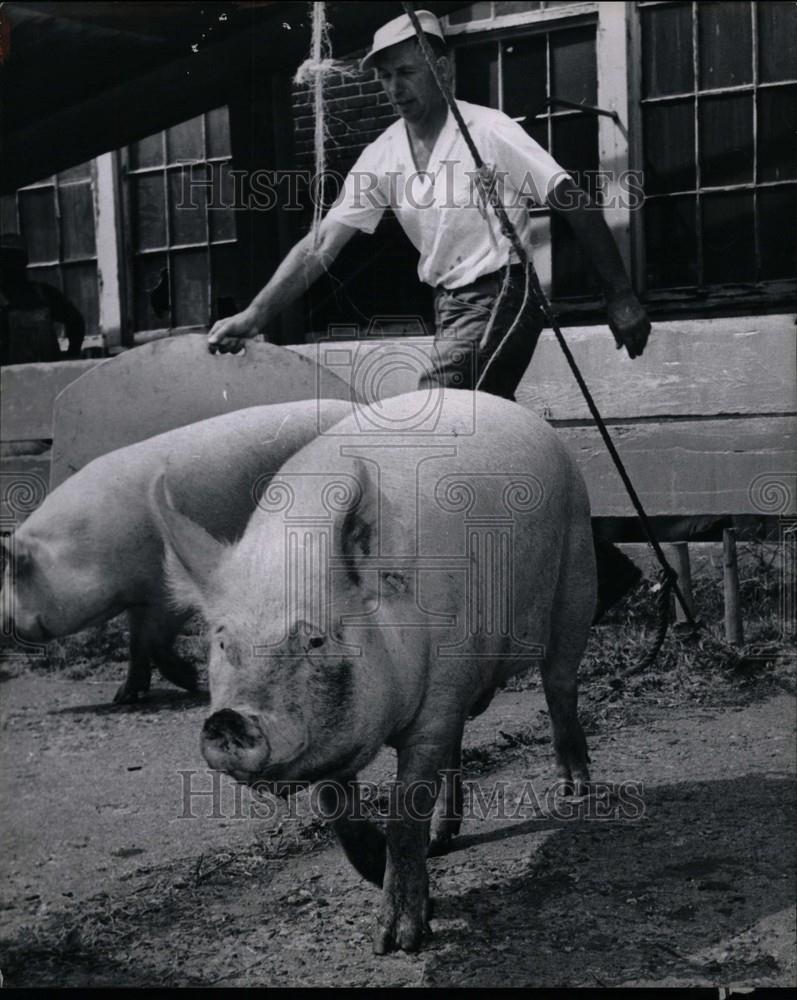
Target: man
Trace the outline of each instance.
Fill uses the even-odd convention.
[[[523,301],[525,273],[490,209],[485,212],[475,189],[475,164],[423,55],[409,18],[404,14],[379,29],[360,68],[373,67],[399,119],[364,150],[346,179],[344,190],[319,227],[318,246],[314,248],[312,233],[297,243],[247,309],[214,325],[209,336],[210,351],[238,351],[242,340],[253,336],[320,277],[357,230],[372,233],[389,206],[419,252],[418,278],[435,287],[436,355],[432,369],[420,384],[473,388],[512,325]],[[651,326],[633,291],[614,241],[602,215],[549,154],[504,113],[464,102],[457,102],[483,160],[492,165],[507,212],[525,246],[530,246],[530,221],[523,197],[547,205],[566,219],[602,281],[609,325],[619,348],[624,346],[632,359],[643,352]],[[526,310],[503,348],[490,364],[481,389],[511,398],[531,359],[544,321],[535,307]],[[614,548],[599,545],[599,615],[640,578],[639,569]],[[431,12],[419,11],[417,17],[436,54],[438,72],[447,79],[451,71],[439,22]]]
[[[19,234],[0,234],[0,365],[46,362],[79,358],[85,330],[84,320],[77,308],[55,287],[39,282],[30,281],[27,270],[28,256],[24,240]],[[61,351],[54,323],[63,324],[69,347],[66,353]]]

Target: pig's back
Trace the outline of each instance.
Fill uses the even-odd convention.
[[[520,523],[589,517],[589,504],[585,484],[572,456],[555,431],[543,420],[517,404],[488,394],[446,389],[410,393],[388,399],[346,417],[293,456],[279,472],[287,478],[312,471],[319,484],[333,479],[336,473],[356,477],[358,459],[372,477],[378,469],[378,486],[389,514],[381,519],[381,548],[439,554],[461,548],[464,523],[506,519]]]
[[[229,538],[240,534],[255,503],[253,491],[261,477],[277,470],[282,463],[320,431],[350,412],[350,405],[338,400],[310,400],[246,408],[175,429],[98,457],[61,484],[30,517],[22,528],[43,537],[80,527],[80,532],[106,533],[118,544],[125,534],[130,535],[132,544],[145,544],[149,525],[148,489],[155,476],[164,471],[177,507],[212,533]]]

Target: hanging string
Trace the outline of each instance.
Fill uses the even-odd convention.
[[[329,25],[326,15],[326,2],[309,2],[312,31],[311,54],[299,67],[293,78],[296,85],[312,87],[313,97],[314,131],[314,169],[315,183],[312,188],[314,205],[312,228],[314,249],[318,248],[320,236],[319,230],[324,208],[324,180],[326,172],[326,142],[329,137],[326,121],[327,115],[324,94],[324,89],[329,77],[333,75],[344,78],[357,76],[356,68],[343,62],[333,59]]]
[[[316,186],[313,199],[314,203],[312,228],[313,236],[313,248],[317,249],[320,237],[319,232],[323,206],[323,181],[326,165],[324,98],[323,94],[325,77],[333,70],[333,61],[330,56],[331,46],[326,15],[326,5],[322,2],[310,3],[312,23],[312,56],[299,66],[293,81],[301,86],[311,84],[313,89],[315,170]]]

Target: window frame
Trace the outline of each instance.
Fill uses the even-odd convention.
[[[644,165],[643,107],[691,97],[694,102],[695,130],[695,189],[692,193],[698,201],[696,209],[699,268],[699,278],[702,272],[702,242],[699,201],[702,194],[729,191],[752,191],[754,200],[755,260],[758,269],[758,218],[756,193],[769,187],[784,187],[791,182],[797,195],[797,181],[759,183],[755,166],[757,155],[757,98],[760,91],[794,85],[796,79],[761,83],[758,79],[758,19],[755,1],[751,5],[752,79],[750,83],[702,89],[699,84],[699,47],[697,1],[691,0],[693,75],[692,91],[643,98],[642,73],[642,10],[666,6],[672,0],[636,0],[627,4],[629,21],[628,41],[629,93],[629,160],[640,173]],[[646,279],[647,269],[644,212],[632,213],[633,281],[649,311],[658,316],[696,313],[700,315],[741,314],[752,311],[775,312],[788,311],[797,295],[797,278],[760,280],[755,275],[748,281],[648,289]],[[754,172],[752,182],[703,188],[700,183],[700,166],[698,153],[699,97],[735,94],[752,95]],[[677,193],[668,193],[650,196],[663,201]]]
[[[630,3],[575,2],[567,6],[497,15],[491,3],[489,15],[460,24],[448,24],[448,18],[442,18],[453,55],[459,45],[501,40],[508,37],[596,23],[596,51],[598,82],[598,107],[617,114],[620,125],[603,114],[598,119],[599,169],[613,171],[603,207],[603,215],[613,234],[633,284],[652,316],[661,319],[689,315],[745,314],[751,311],[773,313],[788,311],[797,295],[797,279],[750,280],[745,282],[685,288],[647,289],[644,219],[642,209],[631,209],[624,198],[617,174],[628,169],[642,177],[644,158],[642,126],[642,56],[641,7],[663,6],[671,0],[644,0]],[[603,320],[603,300],[585,298],[554,300],[563,318],[580,321]],[[757,94],[760,90],[790,84],[786,81],[761,85],[755,79],[753,84],[740,86],[737,91]],[[551,253],[547,263],[540,262],[539,275],[544,287],[550,288]],[[757,19],[753,3],[753,31],[757,33]],[[732,88],[712,88],[712,92],[723,93]],[[693,32],[697,31],[697,19],[693,12]],[[754,59],[758,56],[754,39]]]
[[[86,325],[86,337],[95,337],[103,332],[103,311],[101,298],[102,276],[100,261],[100,224],[97,202],[98,173],[96,157],[67,169],[88,166],[86,176],[69,179],[62,177],[68,170],[61,171],[25,185],[5,196],[14,200],[15,231],[22,234],[22,214],[20,208],[20,194],[35,191],[51,192],[55,225],[56,256],[52,260],[29,262],[26,270],[31,280],[52,284],[50,277],[53,270],[58,271],[58,289],[71,300],[64,286],[64,271],[76,265],[94,264],[94,283],[97,289],[97,306],[96,330]],[[61,203],[61,192],[63,188],[79,186],[87,187],[91,200],[93,253],[65,258]]]
[[[132,167],[131,143],[118,150],[117,172],[121,196],[122,241],[124,249],[124,282],[125,292],[121,310],[127,335],[125,339],[126,346],[135,346],[155,340],[206,330],[206,324],[191,324],[167,325],[146,329],[138,329],[136,323],[136,286],[135,263],[142,257],[163,255],[169,264],[170,302],[173,289],[171,265],[172,254],[187,250],[204,250],[205,255],[208,308],[212,310],[214,274],[212,248],[219,246],[234,246],[238,244],[237,221],[233,210],[236,234],[233,238],[212,239],[208,202],[205,202],[205,238],[203,242],[172,244],[169,175],[178,173],[196,163],[207,168],[211,182],[214,168],[218,168],[220,173],[223,166],[232,164],[232,152],[209,156],[208,115],[226,105],[221,104],[216,108],[209,108],[192,118],[201,118],[203,159],[170,161],[168,157],[167,128],[152,134],[161,136],[163,162],[154,166]],[[161,248],[136,249],[134,237],[136,222],[133,216],[133,198],[131,178],[154,176],[163,177],[165,216],[164,220],[166,243]],[[175,123],[175,127],[181,125],[183,121]]]
[[[455,76],[457,50],[466,46],[495,43],[499,50],[498,73],[499,104],[503,103],[501,63],[501,43],[509,39],[551,34],[555,31],[594,26],[597,76],[597,106],[617,112],[623,122],[627,120],[626,77],[625,4],[586,2],[575,2],[570,5],[487,17],[461,24],[450,25],[443,19],[445,36],[450,48]],[[626,268],[630,266],[629,210],[618,197],[619,188],[614,177],[606,188],[603,214],[614,235]],[[550,299],[563,322],[603,321],[604,317],[603,295],[594,293]],[[531,211],[533,239],[547,242],[549,251],[543,256],[538,251],[536,263],[541,284],[547,295],[551,296],[553,263],[550,209],[536,208]],[[606,160],[627,164],[628,140],[623,136],[618,146],[615,121],[601,114],[598,118],[598,169],[603,171]],[[558,111],[549,110],[546,115],[548,122],[555,118],[577,117],[580,113],[572,108]],[[548,71],[550,75],[550,49],[548,49]],[[622,86],[617,87],[617,77],[622,78]],[[605,72],[610,65],[612,73]]]

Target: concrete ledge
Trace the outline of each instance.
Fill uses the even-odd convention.
[[[708,417],[730,414],[773,414],[797,412],[797,381],[794,363],[797,332],[793,313],[758,317],[737,317],[655,323],[645,355],[632,361],[624,351],[617,351],[611,331],[604,325],[567,328],[563,333],[604,419]],[[326,341],[289,348],[328,367],[372,398],[383,398],[416,389],[419,376],[428,366],[433,349],[431,336],[391,340]],[[552,331],[545,330],[517,390],[518,401],[553,422],[591,422],[589,411]]]

